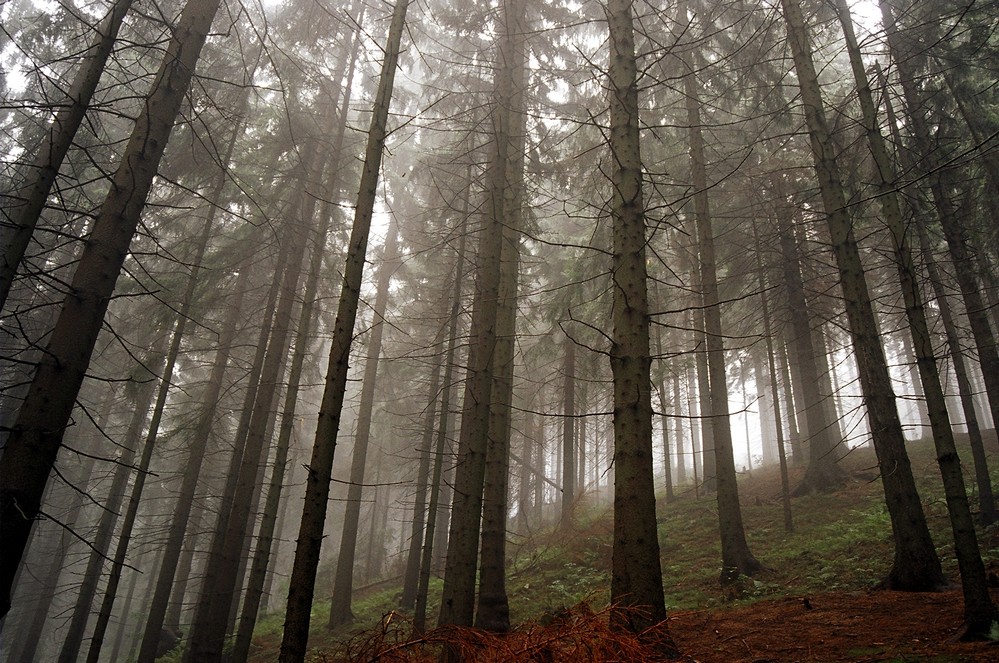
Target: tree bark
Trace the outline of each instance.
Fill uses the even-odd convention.
[[[950,197],[946,180],[947,173],[954,167],[942,162],[940,150],[934,148],[928,122],[924,112],[924,100],[917,86],[916,63],[921,54],[913,52],[913,48],[924,48],[919,44],[907,45],[898,28],[891,4],[888,0],[879,0],[890,52],[899,72],[899,77],[917,155],[917,172],[927,178],[940,225],[945,237],[951,258],[955,265],[955,274],[962,296],[978,354],[993,421],[999,426],[999,352],[976,275],[976,268],[968,242],[968,232]]]
[[[150,663],[155,659],[173,586],[178,563],[182,553],[203,462],[222,389],[222,384],[236,333],[236,329],[246,285],[248,271],[243,268],[237,281],[235,298],[225,304],[230,308],[219,337],[219,343],[212,369],[202,400],[203,409],[195,426],[182,481],[169,527],[162,560],[154,587],[149,613],[146,619],[138,656],[139,662]],[[218,199],[216,195],[213,199],[209,220],[205,226],[210,227]]]
[[[241,588],[238,583],[244,546],[252,517],[270,437],[267,430],[273,423],[273,408],[288,347],[288,338],[293,307],[296,299],[308,234],[306,230],[314,215],[317,196],[308,189],[309,178],[322,173],[322,166],[316,163],[316,146],[314,142],[306,151],[302,165],[302,183],[298,198],[299,227],[289,224],[285,226],[289,231],[283,242],[287,244],[288,262],[280,281],[280,294],[260,374],[259,386],[254,400],[231,500],[223,500],[218,529],[206,563],[205,582],[202,588],[184,661],[190,663],[206,660],[218,660],[222,653],[231,615]]]
[[[935,358],[933,344],[918,283],[918,274],[908,239],[909,231],[903,217],[896,193],[896,176],[878,123],[873,96],[854,31],[852,19],[846,0],[836,0],[836,7],[844,33],[854,75],[870,150],[874,160],[878,190],[884,220],[891,234],[908,324],[912,338],[943,482],[963,590],[967,635],[985,639],[999,614],[990,597],[988,584],[968,501],[962,472]]]
[[[651,368],[646,257],[646,223],[642,187],[637,71],[631,3],[627,0],[608,0],[605,13],[609,31],[609,63],[610,149],[613,162],[611,216],[613,225],[612,282],[612,338],[610,358],[614,387],[614,540],[612,552],[611,619],[615,628],[655,638],[664,650],[674,650],[665,622],[666,614],[656,519],[652,450]]]

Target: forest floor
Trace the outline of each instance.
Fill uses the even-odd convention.
[[[718,584],[720,555],[715,499],[684,489],[669,504],[659,495],[659,522],[669,631],[686,660],[707,663],[821,661],[999,661],[999,644],[961,642],[962,602],[946,511],[932,444],[924,440],[907,445],[923,505],[947,577],[955,583],[952,590],[932,593],[900,593],[872,589],[886,576],[892,559],[891,532],[872,450],[858,447],[840,462],[851,478],[840,490],[793,499],[794,532],[785,532],[779,497],[781,490],[777,468],[756,469],[740,476],[740,498],[749,546],[769,570],[726,587]],[[331,632],[322,627],[328,616],[328,601],[315,604],[311,642],[315,663],[355,661],[436,661],[443,642],[461,644],[465,660],[566,662],[650,660],[635,642],[613,642],[619,636],[607,629],[613,520],[607,494],[587,494],[581,501],[571,528],[540,529],[510,542],[507,587],[515,633],[501,638],[476,632],[434,632],[414,640],[406,616],[394,611],[400,583],[380,582],[355,595],[353,625]],[[282,616],[276,614],[257,625],[254,663],[276,660]],[[999,586],[999,527],[979,528],[979,543],[991,580]],[[969,453],[962,447],[966,480],[973,505],[976,499]],[[433,580],[428,615],[436,615],[441,580]],[[987,443],[991,467],[999,448],[993,431]],[[792,488],[804,468],[791,468]],[[999,484],[999,471],[992,471],[993,485]]]
[[[883,591],[855,592],[831,592],[761,601],[748,605],[708,610],[674,611],[669,618],[670,630],[681,651],[692,660],[704,663],[752,663],[810,661],[832,662],[889,661],[932,661],[936,662],[981,661],[999,661],[999,642],[961,642],[962,608],[961,591],[956,589],[937,593],[910,593]]]

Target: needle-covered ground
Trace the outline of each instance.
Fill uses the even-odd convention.
[[[785,532],[779,499],[780,485],[776,468],[757,469],[740,477],[740,494],[748,539],[756,556],[769,568],[763,575],[723,587],[718,583],[720,557],[715,499],[684,489],[672,503],[659,498],[659,520],[669,630],[685,660],[706,662],[877,661],[999,661],[999,644],[960,642],[962,602],[939,475],[930,442],[911,442],[910,452],[924,508],[947,575],[955,583],[952,591],[914,594],[873,590],[886,573],[892,557],[890,528],[873,453],[864,447],[854,450],[841,461],[851,480],[835,492],[793,499],[794,532]],[[329,602],[315,605],[312,643],[315,661],[437,661],[443,644],[461,648],[464,661],[652,661],[660,651],[607,629],[612,519],[606,496],[590,494],[581,502],[571,529],[551,528],[512,538],[507,586],[516,633],[501,637],[470,631],[436,631],[414,639],[406,616],[393,611],[399,583],[388,581],[355,598],[355,624],[331,633],[324,628]],[[275,615],[258,625],[253,662],[276,661],[282,617]],[[979,529],[980,545],[991,578],[999,584],[999,527]],[[990,463],[995,463],[998,449],[994,433],[986,440]],[[440,580],[433,584],[429,615],[435,616]],[[962,447],[966,480],[971,479],[970,454]],[[974,509],[977,501],[973,484],[968,483]],[[804,470],[792,467],[792,484]],[[993,472],[993,482],[999,485],[999,472]]]

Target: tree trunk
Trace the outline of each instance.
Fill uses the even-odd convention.
[[[176,118],[220,0],[200,0],[188,4],[173,31],[173,37],[127,145],[121,162],[79,261],[57,321],[0,460],[0,619],[9,611],[11,586],[25,548],[33,521],[37,517],[44,488],[55,460],[99,333],[108,304]]]
[[[505,288],[502,270],[506,225],[516,218],[516,210],[508,209],[512,201],[520,196],[512,196],[509,187],[517,187],[518,177],[514,164],[521,122],[512,105],[520,91],[514,89],[524,34],[515,35],[524,4],[511,0],[503,8],[501,29],[497,37],[499,69],[495,86],[497,102],[491,115],[494,151],[489,174],[488,208],[478,248],[477,289],[472,318],[472,339],[459,439],[459,452],[439,624],[472,626],[484,485],[489,444],[489,430],[496,378],[499,337],[497,326],[503,294],[516,291]]]
[[[393,214],[390,221],[385,242],[382,262],[377,271],[376,280],[376,291],[372,313],[372,324],[366,351],[361,393],[354,438],[350,475],[338,559],[332,592],[328,625],[331,629],[349,622],[354,618],[351,609],[356,548],[365,471],[380,354],[391,279],[399,264],[398,243],[398,225]]]
[[[305,658],[315,584],[327,507],[334,455],[345,393],[350,349],[352,344],[369,233],[377,191],[378,176],[387,133],[387,120],[409,0],[397,0],[393,14],[369,130],[353,225],[350,238],[327,373],[312,457],[308,467],[305,501],[291,576],[284,631],[279,660],[283,663],[301,663]]]
[[[125,15],[133,4],[133,0],[116,0],[106,17],[98,27],[94,40],[83,56],[72,84],[67,93],[67,98],[54,118],[23,183],[10,192],[6,192],[0,197],[6,201],[3,207],[5,237],[0,244],[4,251],[0,266],[0,311],[4,308],[18,269],[21,264],[63,161],[72,144],[89,106],[115,42]],[[8,223],[12,230],[7,232]]]
[[[164,360],[166,335],[156,341],[157,347],[150,351],[141,371],[135,378],[140,381],[135,388],[133,404],[133,413],[126,431],[122,454],[117,460],[115,470],[97,527],[91,551],[70,622],[58,658],[59,663],[75,663],[81,649],[84,635],[107,556],[110,549],[120,509],[124,501],[127,487],[139,441],[154,395],[156,385],[154,371],[161,370]]]
[[[653,639],[666,654],[675,650],[668,633],[656,519],[652,450],[651,368],[646,257],[646,222],[642,188],[637,71],[631,3],[627,0],[609,0],[604,13],[608,22],[610,55],[608,73],[610,117],[609,144],[613,163],[611,216],[613,225],[612,282],[612,342],[610,356],[614,387],[614,534],[611,589],[612,626]]]
[[[788,362],[796,395],[795,402],[803,409],[805,430],[804,437],[808,444],[808,464],[802,484],[795,490],[795,494],[834,489],[844,483],[846,475],[836,462],[837,458],[833,452],[837,444],[832,433],[832,425],[819,388],[818,352],[823,351],[813,330],[801,272],[800,255],[781,176],[777,174],[770,179],[777,206],[776,213],[788,309],[793,337],[790,344],[792,351],[788,353]],[[789,410],[789,419],[795,416],[794,410]]]
[[[942,477],[964,595],[966,634],[985,639],[999,614],[991,600],[986,575],[968,502],[963,476],[936,363],[933,345],[918,284],[918,276],[908,239],[909,234],[896,194],[896,177],[879,127],[874,100],[855,35],[849,9],[845,0],[836,0],[836,6],[843,29],[854,75],[869,145],[876,167],[876,181],[884,220],[891,233],[905,307],[906,317],[911,333],[931,425],[938,462]]]
[[[174,370],[191,312],[201,266],[209,243],[217,206],[213,203],[203,225],[191,263],[192,267],[167,355],[156,400],[132,490],[127,510],[122,522],[112,568],[92,638],[87,659],[89,663],[96,663],[100,656],[104,638],[112,613],[118,586],[127,555],[135,519],[138,513],[149,465],[158,440],[159,430],[173,378]],[[198,469],[190,467],[185,478],[192,483],[191,494],[197,481]],[[168,587],[161,597],[162,605],[152,607],[165,609],[169,591]],[[218,194],[224,180],[220,179],[215,187]],[[179,530],[176,534],[178,541],[183,538],[183,532]],[[176,528],[182,530],[187,517]],[[228,148],[231,155],[232,142]]]
[[[790,498],[791,497],[787,462],[781,418],[781,412],[776,369],[774,357],[773,338],[766,284],[762,259],[762,248],[760,242],[755,218],[752,225],[760,297],[770,381],[770,389],[773,396],[772,401],[773,413],[776,424],[776,442],[781,481],[781,498],[785,531],[789,533],[794,530]],[[757,388],[762,391],[764,386],[760,383]],[[758,377],[762,371],[757,371]],[[763,406],[761,402],[761,414]]]
[[[566,334],[563,343],[563,393],[562,462],[561,509],[561,525],[567,528],[571,527],[571,513],[575,495],[574,484],[576,475],[575,468],[575,367],[575,342]]]
[[[713,229],[708,196],[708,185],[704,154],[699,90],[695,71],[689,53],[681,52],[679,58],[684,69],[683,80],[687,119],[687,130],[699,263],[699,278],[702,294],[710,403],[715,463],[715,475],[722,554],[722,582],[732,581],[741,574],[754,575],[763,568],[750,551],[745,535],[739,500],[728,400],[728,389],[716,267]],[[677,9],[680,26],[689,27],[686,2],[680,2]]]
[[[941,151],[933,146],[931,133],[923,109],[926,105],[917,86],[916,59],[921,55],[911,52],[912,48],[906,48],[903,35],[898,30],[889,0],[879,0],[884,25],[892,58],[898,69],[917,155],[917,171],[927,177],[939,222],[947,243],[977,350],[993,420],[999,426],[999,353],[976,276],[976,267],[969,249],[967,230],[950,197],[945,175],[954,167],[941,161]],[[924,48],[919,43],[912,47]]]
[[[453,373],[455,365],[455,347],[457,339],[457,323],[461,305],[461,294],[465,271],[464,264],[467,232],[468,207],[465,196],[458,250],[456,254],[454,287],[451,296],[448,325],[446,353],[443,360],[444,370],[436,436],[434,447],[434,461],[430,481],[426,528],[424,534],[414,613],[414,632],[421,633],[425,630],[429,580],[434,564],[434,550],[438,547],[436,536],[440,514],[439,503],[444,500],[443,464],[445,453],[445,446],[449,431]]]
[[[895,405],[894,393],[877,329],[863,267],[850,220],[835,158],[833,141],[828,128],[806,28],[799,4],[791,0],[781,2],[805,111],[815,165],[833,249],[839,271],[847,315],[875,449],[882,472],[882,481],[894,536],[895,558],[885,585],[893,589],[919,591],[934,589],[942,585],[944,581],[939,561],[929,533],[905,448],[905,441]]]
[[[206,660],[216,660],[221,656],[232,610],[241,589],[238,581],[248,529],[252,529],[252,517],[269,442],[268,428],[273,424],[273,408],[287,351],[291,316],[297,293],[307,241],[307,228],[314,215],[317,196],[309,190],[308,179],[322,173],[322,166],[316,166],[316,147],[313,142],[303,157],[301,189],[298,196],[299,228],[286,225],[288,232],[283,242],[288,245],[288,262],[280,281],[280,294],[260,374],[259,385],[253,404],[231,500],[223,500],[218,526],[206,564],[205,583],[202,588],[184,661],[190,663]]]

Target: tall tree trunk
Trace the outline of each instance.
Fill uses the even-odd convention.
[[[156,385],[154,371],[160,371],[164,362],[166,334],[156,341],[156,347],[149,351],[147,359],[142,363],[142,371],[134,377],[139,381],[135,388],[133,403],[133,413],[126,431],[122,454],[117,461],[113,477],[95,533],[91,551],[70,622],[58,658],[59,663],[75,663],[79,654],[107,555],[110,550],[114,532],[126,492],[140,438],[152,403]]]
[[[699,93],[695,70],[689,53],[682,51],[679,58],[684,69],[683,81],[686,104],[688,148],[699,260],[699,272],[703,306],[715,464],[715,476],[722,554],[722,582],[732,581],[741,574],[754,575],[764,568],[753,556],[746,539],[739,500],[729,409],[724,344],[715,256],[713,228],[708,197],[708,188]],[[685,31],[690,25],[686,2],[680,2],[677,9],[679,22]]]
[[[780,372],[780,379],[783,386],[782,392],[785,404],[786,419],[788,426],[788,437],[791,449],[792,462],[800,466],[803,462],[803,454],[801,448],[800,432],[798,426],[798,419],[796,415],[796,398],[794,394],[795,386],[792,380],[787,345],[784,339],[779,339],[779,343],[776,349]]]
[[[314,311],[326,242],[332,220],[331,209],[324,209],[321,221],[313,239],[313,247],[302,306],[299,316],[292,360],[276,446],[275,459],[250,572],[248,585],[230,660],[238,662],[247,659],[253,631],[260,608],[273,543],[279,505],[293,429],[301,379],[314,317]],[[339,109],[337,131],[332,151],[334,159],[342,155],[346,126],[346,114],[349,108],[350,94],[358,51],[359,41],[356,36],[345,75],[336,77],[342,82],[346,81]],[[331,198],[339,191],[339,169],[337,169],[328,187]]]
[[[235,337],[249,270],[243,268],[239,276],[234,299],[225,303],[230,308],[223,325],[210,376],[202,400],[202,411],[197,421],[185,465],[183,478],[176,500],[151,601],[149,614],[146,619],[138,656],[140,662],[151,662],[155,659],[173,586],[178,563],[182,553],[203,462],[222,389],[224,376]],[[211,206],[210,219],[214,214],[218,200],[217,196]]]
[[[504,59],[512,70],[501,75],[511,77],[509,101],[510,153],[505,169],[509,171],[503,193],[505,197],[499,297],[497,316],[497,339],[494,360],[494,383],[490,408],[489,432],[483,495],[478,604],[475,619],[475,627],[501,633],[510,630],[510,614],[505,582],[506,566],[506,544],[514,372],[516,325],[522,215],[523,163],[525,124],[521,108],[523,101],[526,26],[523,21],[527,3],[523,0],[512,0],[505,18],[507,25],[505,38],[513,43],[506,45],[514,54]]]
[[[509,186],[516,186],[515,168],[511,165],[515,153],[519,121],[515,122],[512,104],[514,99],[514,62],[517,39],[524,38],[515,34],[520,3],[510,0],[503,5],[501,29],[497,37],[499,66],[496,83],[496,103],[491,114],[493,147],[488,178],[488,208],[478,247],[478,270],[471,328],[472,337],[459,439],[458,461],[439,623],[471,627],[473,620],[484,485],[489,444],[489,431],[497,365],[498,339],[497,324],[503,287],[502,266],[505,225],[508,221]]]
[[[252,522],[253,508],[256,502],[262,465],[266,462],[270,428],[274,421],[273,408],[287,351],[291,316],[296,299],[308,234],[306,230],[314,215],[317,195],[309,190],[309,178],[321,175],[323,169],[316,161],[316,145],[312,143],[302,159],[302,184],[297,201],[299,227],[285,226],[289,231],[283,242],[288,245],[288,263],[280,280],[280,294],[260,374],[259,387],[254,400],[231,501],[223,501],[217,530],[206,565],[205,582],[202,588],[184,661],[190,663],[206,660],[217,660],[222,654],[233,603],[237,602],[240,588],[238,580],[245,541]]]
[[[434,551],[437,546],[436,536],[440,511],[439,503],[445,500],[444,494],[443,465],[446,443],[449,431],[451,399],[453,391],[452,381],[455,364],[455,347],[457,339],[457,325],[461,302],[462,286],[465,274],[465,253],[467,233],[468,203],[466,190],[459,243],[455,263],[455,279],[450,302],[447,337],[447,347],[443,362],[444,370],[434,451],[434,460],[430,480],[430,493],[428,501],[426,528],[424,534],[414,613],[414,632],[421,633],[425,628],[429,581],[434,564]]]
[[[934,354],[933,344],[918,283],[919,275],[914,262],[908,238],[909,234],[896,194],[896,178],[883,137],[880,132],[874,101],[846,0],[836,0],[836,7],[844,32],[855,80],[869,146],[876,167],[876,181],[884,220],[891,234],[908,324],[911,333],[929,416],[946,498],[963,590],[967,634],[979,638],[987,637],[999,613],[991,600],[984,567],[969,506],[962,472]]]
[[[351,609],[356,549],[365,472],[379,361],[391,278],[399,265],[398,242],[398,224],[394,215],[390,221],[385,242],[382,262],[377,271],[376,280],[376,291],[372,313],[372,325],[366,351],[361,393],[354,438],[351,466],[339,552],[332,592],[328,625],[331,629],[351,621],[353,617]]]
[[[433,448],[438,399],[441,389],[441,374],[443,369],[445,333],[447,328],[442,326],[434,343],[433,355],[435,359],[430,376],[426,409],[419,451],[419,460],[415,490],[413,518],[411,525],[403,588],[399,603],[400,608],[404,610],[414,610],[416,602],[420,575],[420,564],[424,535],[428,513],[427,504]]]
[[[95,663],[99,659],[104,638],[112,613],[118,586],[127,555],[135,519],[138,513],[150,461],[158,439],[160,425],[173,379],[174,370],[191,312],[201,267],[211,236],[215,215],[217,195],[216,195],[205,220],[190,264],[193,265],[182,300],[163,371],[157,396],[126,513],[122,522],[112,567],[87,657],[88,663]],[[220,177],[215,188],[218,195],[224,181]],[[192,469],[187,473],[195,475],[192,481],[196,484],[198,469]],[[163,610],[169,593],[168,589],[163,596]],[[182,532],[177,532],[178,539],[182,537]],[[231,155],[232,142],[227,153]],[[177,528],[182,529],[183,523]]]
[[[609,30],[609,63],[610,149],[613,163],[611,216],[613,224],[612,283],[612,342],[610,356],[614,387],[614,536],[611,585],[612,623],[616,628],[653,638],[663,650],[674,650],[665,622],[666,614],[656,519],[652,450],[651,368],[646,257],[646,222],[642,188],[637,71],[631,3],[627,0],[609,0],[605,12]]]
[[[576,476],[575,467],[575,363],[575,342],[566,334],[563,343],[563,355],[562,452],[561,519],[562,527],[571,528],[571,513],[575,495],[574,484]]]
[[[845,481],[846,475],[836,462],[837,458],[833,452],[838,442],[833,436],[833,428],[819,388],[820,380],[818,353],[824,351],[811,324],[810,308],[805,293],[801,271],[800,254],[788,203],[780,174],[770,178],[776,202],[776,213],[788,310],[793,336],[789,344],[788,362],[794,388],[796,405],[803,409],[805,432],[804,437],[808,445],[808,464],[802,484],[795,490],[795,494],[834,489]],[[789,419],[795,416],[795,411],[788,410]],[[785,384],[789,394],[791,385]]]
[[[999,352],[976,275],[976,268],[968,244],[969,240],[967,230],[950,197],[945,175],[954,167],[942,162],[941,151],[934,147],[927,119],[924,114],[925,102],[917,86],[916,63],[922,55],[913,51],[924,47],[920,44],[908,44],[898,28],[891,4],[888,0],[878,0],[891,54],[898,71],[917,156],[916,162],[917,172],[926,176],[940,225],[945,237],[951,258],[955,265],[955,274],[961,293],[977,350],[993,420],[999,426]]]
[[[172,129],[220,0],[189,1],[175,27],[166,53],[128,143],[123,158],[82,253],[55,326],[0,460],[0,620],[9,611],[11,586],[23,554],[34,519],[38,516],[42,494],[55,460],[119,274]]]
[[[892,589],[916,591],[938,588],[944,581],[939,560],[930,536],[911,470],[882,346],[879,338],[863,267],[848,212],[834,153],[834,143],[827,124],[807,31],[800,7],[794,0],[781,0],[782,7],[802,97],[823,204],[844,297],[846,310],[875,449],[882,472],[882,480],[895,542],[895,559],[885,583]]]
[[[112,50],[125,15],[133,4],[133,0],[116,0],[107,15],[97,28],[94,40],[84,54],[63,105],[55,116],[23,182],[12,191],[2,194],[5,237],[0,243],[4,253],[0,262],[0,311],[5,307],[17,270],[21,264],[63,161],[84,118]]]
[[[776,441],[781,481],[781,499],[785,531],[789,533],[794,530],[790,498],[791,496],[781,416],[780,401],[778,391],[777,372],[774,359],[773,334],[770,315],[768,294],[762,259],[763,254],[755,218],[752,225],[759,288],[769,373],[773,412],[776,428]],[[761,384],[757,386],[761,391],[765,388]],[[761,371],[757,371],[758,380]],[[761,415],[763,406],[761,402]]]
[[[986,525],[999,521],[999,513],[996,508],[983,439],[974,400],[975,388],[972,383],[963,352],[961,340],[947,293],[943,276],[937,264],[921,214],[917,207],[914,218],[921,250],[945,333],[950,358],[957,382],[959,395],[973,457],[980,503],[980,520]],[[896,143],[902,145],[896,117],[890,98],[885,97],[887,117]],[[905,151],[901,154],[903,167],[908,171],[914,167],[912,153]],[[883,88],[886,83],[878,66],[879,83]]]
[[[332,467],[346,386],[350,349],[352,344],[369,233],[377,191],[377,183],[387,132],[387,120],[409,0],[397,0],[393,13],[369,130],[353,225],[350,238],[327,373],[312,457],[309,466],[302,519],[291,576],[284,631],[279,660],[283,663],[301,663],[305,658],[315,585],[332,473]]]
[[[680,379],[681,371],[674,366],[672,382],[672,392],[674,427],[673,435],[677,457],[676,468],[676,474],[677,484],[681,486],[685,485],[687,480],[686,469],[686,463],[684,447],[682,399]],[[691,448],[691,456],[693,456],[693,442]]]

